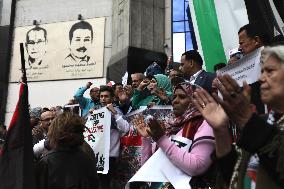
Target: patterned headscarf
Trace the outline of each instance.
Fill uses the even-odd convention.
[[[200,112],[198,110],[193,103],[190,103],[186,111],[181,116],[173,118],[173,119],[169,121],[169,126],[166,130],[166,133],[169,135],[175,134],[181,130],[185,123],[189,122],[191,120],[195,120],[196,117],[202,118],[202,120],[199,121],[198,122],[199,125],[200,121],[204,122],[202,116]],[[193,94],[196,88],[200,86],[194,85],[192,85],[188,82],[184,82],[179,84],[175,87],[174,92],[178,89],[182,89],[189,97],[193,98]]]

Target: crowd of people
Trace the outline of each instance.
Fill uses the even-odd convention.
[[[157,150],[161,149],[171,162],[180,170],[191,177],[189,185],[194,189],[221,188],[244,188],[245,177],[249,177],[256,182],[256,189],[267,188],[279,189],[284,187],[284,87],[284,46],[277,41],[271,42],[261,30],[253,24],[247,24],[239,30],[239,50],[231,55],[228,63],[217,63],[214,69],[218,70],[229,64],[237,64],[242,57],[262,48],[260,61],[261,71],[259,75],[258,86],[248,85],[245,81],[242,87],[230,75],[220,75],[203,70],[203,60],[197,50],[191,50],[182,54],[180,66],[174,66],[170,62],[165,71],[155,62],[143,73],[137,73],[131,74],[131,85],[124,85],[118,82],[113,85],[96,86],[91,88],[94,84],[89,82],[74,92],[74,97],[63,107],[59,106],[48,108],[34,108],[30,110],[36,172],[36,183],[38,189],[65,189],[69,188],[92,189],[98,188],[109,189],[124,188],[127,182],[137,171]],[[105,107],[111,112],[109,167],[109,174],[97,174],[96,165],[97,160],[92,149],[84,140],[83,134],[87,117],[96,110]],[[144,106],[151,107],[155,105],[172,105],[172,111],[173,117],[163,123],[152,117],[147,120],[142,116],[136,116],[130,124],[125,118],[125,115]],[[121,162],[122,137],[132,136],[141,141],[141,151],[132,155],[138,157],[139,164],[133,165]],[[171,183],[155,182],[137,182],[130,184],[130,188],[149,188],[153,189],[174,188]],[[173,141],[171,136],[179,136],[191,142],[188,148],[182,148]],[[6,131],[0,126],[0,145]],[[83,95],[90,89],[89,98]]]

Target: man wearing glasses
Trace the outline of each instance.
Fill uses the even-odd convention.
[[[28,54],[28,63],[30,67],[37,67],[42,66],[43,57],[44,57],[46,53],[47,37],[47,33],[45,29],[41,27],[37,26],[35,26],[35,27],[29,30],[26,34],[26,41],[25,46],[26,44],[26,50]]]
[[[40,125],[32,130],[33,140],[33,144],[37,144],[40,140],[45,139],[46,139],[48,130],[50,125],[52,121],[55,117],[55,116],[54,112],[48,111],[41,113]]]

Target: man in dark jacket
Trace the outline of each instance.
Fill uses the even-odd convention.
[[[210,93],[212,92],[212,83],[213,79],[217,76],[213,73],[207,72],[206,71],[202,69],[203,62],[202,58],[198,52],[199,51],[194,50],[190,50],[182,54],[181,61],[180,69],[184,75],[184,78],[190,82],[191,84],[195,84],[200,86]]]

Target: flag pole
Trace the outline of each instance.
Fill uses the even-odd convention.
[[[24,48],[24,47],[23,43],[20,43],[20,48],[21,60],[21,64],[22,78],[22,82],[25,84],[27,84],[26,70],[25,63]]]

